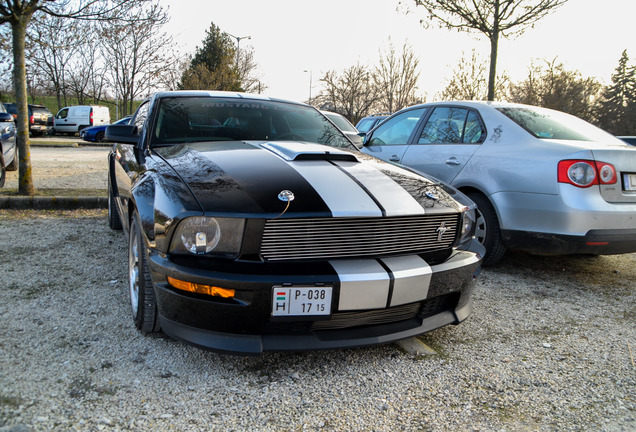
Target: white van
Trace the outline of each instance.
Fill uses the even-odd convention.
[[[93,126],[110,124],[110,115],[108,107],[100,106],[72,106],[63,108],[57,113],[54,119],[54,125],[53,129],[55,133],[76,133],[87,127]]]

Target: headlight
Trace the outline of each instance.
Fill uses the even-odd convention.
[[[476,224],[476,210],[466,207],[462,213],[461,228],[459,243],[462,244],[468,241],[474,236]]]
[[[244,219],[236,218],[190,217],[181,221],[178,226],[172,239],[170,251],[174,253],[205,254],[224,255],[230,257],[236,257],[240,251],[243,236],[244,224]]]

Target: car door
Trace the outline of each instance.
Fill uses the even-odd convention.
[[[7,114],[6,118],[0,119],[0,148],[2,151],[5,164],[8,165],[13,159],[13,155],[16,154],[15,145],[15,124]],[[4,107],[0,102],[0,113],[9,114]]]
[[[430,113],[423,126],[418,131],[419,135],[407,149],[401,159],[401,163],[405,165],[431,175],[447,183],[451,183],[479,148],[486,135],[486,129],[477,111],[466,107],[458,106],[436,106]]]
[[[401,112],[388,119],[374,130],[371,134],[366,137],[362,151],[373,156],[386,161],[397,163],[401,162],[403,156],[414,137],[421,119],[427,111],[427,107],[420,107]]]
[[[54,129],[58,132],[68,132],[70,128],[68,126],[68,120],[69,108],[62,108],[56,115],[54,119]]]

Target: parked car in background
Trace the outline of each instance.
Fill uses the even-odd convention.
[[[105,125],[94,126],[82,129],[79,133],[80,138],[86,141],[95,142],[101,142],[105,141],[105,131],[109,124],[103,124]],[[127,116],[113,123],[114,125],[121,124],[128,124],[132,116]]]
[[[636,136],[617,136],[617,138],[627,143],[628,144],[636,146]]]
[[[15,139],[16,131],[14,119],[11,113],[7,112],[3,104],[0,103],[0,188],[4,186],[6,175],[6,171],[13,171],[18,169],[18,151]]]
[[[108,107],[100,106],[93,106],[83,105],[81,106],[74,106],[62,108],[55,116],[54,121],[54,132],[59,133],[74,134],[79,132],[83,129],[91,126],[106,125],[110,124],[110,115]]]
[[[49,133],[52,131],[54,123],[54,117],[50,110],[44,106],[30,104],[28,105],[29,127],[29,132],[31,136],[37,136]],[[17,120],[17,107],[15,103],[4,103],[6,111],[12,114],[15,120]]]
[[[531,106],[489,102],[444,102],[422,104],[405,109],[393,115],[365,137],[363,152],[431,175],[452,185],[469,196],[478,206],[477,236],[486,248],[485,264],[495,264],[508,248],[546,254],[612,254],[636,252],[636,149],[587,122],[560,112]]]
[[[385,119],[389,117],[390,113],[377,113],[379,114],[374,114],[363,118],[359,120],[355,127],[359,132],[366,133],[368,132],[380,123]]]
[[[363,142],[362,137],[357,129],[353,125],[350,121],[340,114],[335,112],[329,111],[319,111],[324,115],[336,125],[352,142],[356,147],[360,148]]]
[[[437,181],[363,154],[324,116],[308,105],[237,93],[189,91],[158,93],[140,105],[129,125],[109,125],[105,137],[114,143],[108,161],[108,218],[111,229],[124,229],[128,236],[128,267],[131,308],[135,326],[145,334],[162,329],[167,334],[202,348],[252,354],[264,351],[307,350],[371,345],[401,339],[465,320],[471,310],[471,292],[484,248],[473,238],[474,204],[458,191]]]

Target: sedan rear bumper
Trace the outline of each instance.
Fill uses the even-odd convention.
[[[636,229],[612,229],[600,230],[589,230],[584,236],[570,235],[560,235],[556,234],[506,230],[502,232],[502,239],[507,248],[514,250],[521,250],[534,253],[559,255],[578,254],[605,255],[619,254],[636,252]]]
[[[244,354],[255,354],[267,351],[287,351],[327,349],[364,346],[389,342],[417,335],[450,324],[457,324],[466,319],[472,310],[471,295],[475,277],[479,273],[481,246],[473,242],[475,251],[456,251],[442,264],[430,266],[430,282],[423,288],[421,299],[397,305],[387,304],[383,307],[349,310],[341,310],[342,305],[350,305],[342,293],[346,284],[328,263],[317,263],[313,266],[290,268],[292,274],[281,274],[279,266],[268,269],[268,265],[260,263],[245,264],[224,271],[202,270],[177,264],[165,257],[152,252],[149,258],[149,265],[154,283],[161,327],[166,334],[204,349]],[[317,317],[272,317],[272,289],[282,284],[290,284],[298,286],[333,286],[332,315]],[[178,279],[236,289],[234,299],[225,299],[188,293],[171,287],[166,280],[167,275]],[[360,285],[371,289],[374,281],[364,280]]]

